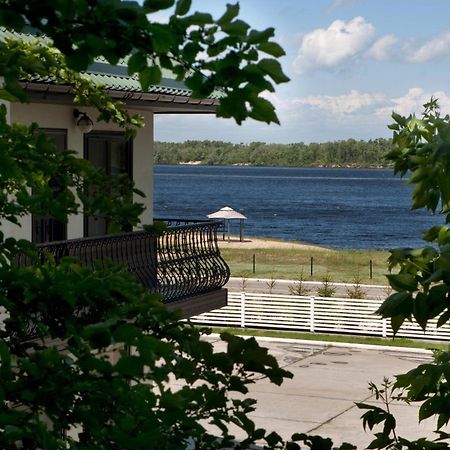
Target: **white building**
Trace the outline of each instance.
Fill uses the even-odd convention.
[[[106,91],[112,98],[125,103],[130,113],[139,113],[144,117],[145,127],[138,130],[135,139],[126,141],[124,133],[117,125],[95,121],[98,113],[94,108],[74,106],[70,86],[59,85],[43,79],[22,83],[30,99],[30,103],[7,103],[10,123],[18,122],[29,125],[35,121],[50,136],[54,138],[58,148],[74,150],[80,157],[88,159],[109,173],[127,173],[134,181],[137,188],[145,194],[145,210],[141,218],[143,224],[150,224],[153,220],[153,135],[155,114],[177,113],[175,114],[214,113],[218,100],[214,98],[200,100],[192,98],[189,89],[165,73],[159,85],[151,86],[147,92],[143,92],[137,79],[128,75],[126,64],[114,66],[98,60],[89,68],[87,75],[96,83],[105,86]],[[215,228],[205,228],[205,224],[195,224],[191,230],[186,224],[183,233],[187,236],[191,233],[183,252],[188,251],[200,258],[196,267],[199,271],[193,276],[193,266],[180,267],[186,263],[176,256],[181,242],[176,238],[177,228],[172,228],[165,236],[166,242],[174,248],[162,254],[162,246],[155,243],[161,254],[156,255],[156,248],[153,257],[157,263],[157,290],[164,292],[174,291],[169,301],[189,315],[223,305],[226,301],[226,290],[221,288],[229,274],[226,264],[224,268],[215,240]],[[50,218],[24,217],[20,227],[7,223],[1,225],[5,235],[31,240],[37,244],[99,236],[105,236],[107,227],[105,220],[81,215],[72,215],[66,225]],[[217,249],[217,261],[201,254],[200,247],[195,245],[194,237],[200,234],[212,249]],[[85,133],[79,121],[87,117],[92,120],[92,131]],[[205,279],[215,277],[214,272],[221,273],[220,279],[208,284]],[[12,33],[0,30],[0,39]],[[15,35],[25,39],[33,39],[33,35]],[[195,296],[197,306],[192,309],[192,300]],[[189,312],[184,308],[189,304]],[[162,274],[163,260],[165,269]]]

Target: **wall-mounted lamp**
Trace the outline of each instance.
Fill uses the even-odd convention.
[[[73,114],[75,119],[78,119],[77,124],[77,126],[81,132],[86,133],[88,133],[93,130],[94,125],[92,120],[88,117],[87,113],[79,111],[78,109],[74,109]]]

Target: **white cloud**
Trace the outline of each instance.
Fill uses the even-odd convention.
[[[418,49],[412,50],[410,54],[407,59],[409,62],[416,63],[421,63],[425,62],[442,57],[450,55],[450,31],[447,31],[433,38],[426,42],[421,46]]]
[[[359,93],[357,90],[353,90],[348,94],[333,96],[322,95],[316,96],[310,96],[303,98],[294,99],[292,103],[310,106],[319,109],[324,110],[339,116],[353,113],[363,108],[382,103],[385,101],[385,97],[380,94]]]
[[[326,29],[319,28],[303,36],[297,56],[293,64],[296,72],[301,73],[320,68],[330,68],[341,64],[362,54],[370,45],[374,39],[375,29],[373,25],[365,21],[365,18],[358,16],[347,22],[340,20],[336,20]]]
[[[423,104],[429,101],[432,96],[438,99],[438,103],[443,114],[450,113],[450,97],[443,91],[428,92],[419,87],[414,87],[409,89],[405,95],[389,99],[386,95],[378,93],[361,93],[356,90],[352,90],[347,94],[333,96],[329,95],[308,96],[291,100],[292,106],[299,105],[304,105],[318,111],[326,112],[338,119],[348,117],[348,115],[377,117],[387,123],[393,111],[406,116],[415,113],[419,116],[423,109]]]
[[[294,71],[299,74],[319,69],[329,69],[352,62],[364,57],[379,61],[395,61],[405,63],[422,63],[450,56],[450,30],[442,33],[430,39],[421,45],[415,45],[409,41],[401,42],[399,38],[393,34],[376,37],[375,27],[362,17],[358,16],[347,22],[340,20],[333,21],[327,29],[319,28],[297,37],[299,49],[296,57],[293,62]],[[337,1],[331,5],[337,7],[344,4],[347,0]]]
[[[419,87],[413,87],[402,95],[391,98],[379,93],[361,92],[354,90],[342,95],[322,95],[293,98],[288,95],[268,93],[264,96],[275,105],[281,121],[281,126],[269,125],[250,120],[239,126],[229,119],[220,119],[210,115],[155,115],[155,139],[161,141],[176,141],[209,139],[233,142],[250,142],[256,140],[270,142],[314,142],[341,139],[346,139],[350,137],[365,139],[392,135],[386,126],[392,121],[390,117],[393,110],[403,115],[414,113],[419,117],[423,109],[422,105],[433,96],[437,98],[443,114],[450,113],[450,92],[439,91],[431,92]]]
[[[403,96],[396,98],[390,99],[390,105],[379,108],[376,110],[376,114],[381,117],[389,117],[392,111],[405,116],[415,113],[419,116],[423,110],[423,104],[429,101],[432,96],[438,99],[438,103],[441,109],[442,113],[450,113],[450,98],[444,91],[426,92],[423,88],[415,87],[409,89],[407,93]]]
[[[377,39],[369,49],[367,53],[369,57],[381,61],[386,61],[392,59],[395,46],[398,42],[398,38],[393,35],[386,35],[378,39]]]

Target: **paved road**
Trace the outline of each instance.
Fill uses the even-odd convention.
[[[372,349],[362,346],[347,347],[337,344],[297,341],[291,339],[281,340],[265,340],[261,344],[269,349],[271,354],[275,356],[281,365],[294,374],[294,379],[286,381],[279,387],[264,380],[259,380],[251,386],[249,396],[258,400],[257,407],[252,416],[258,427],[275,430],[284,438],[289,438],[295,431],[332,438],[336,447],[345,441],[357,445],[359,449],[366,448],[373,438],[373,434],[364,431],[360,418],[362,411],[355,406],[355,402],[379,403],[373,397],[368,389],[368,381],[380,384],[384,376],[392,377],[393,375],[403,373],[430,359],[430,352],[405,349],[390,349],[386,347],[376,347]],[[422,436],[431,436],[435,425],[431,419],[418,424],[418,407],[401,403],[390,405],[397,419],[399,435],[413,439]],[[224,343],[211,335],[216,351],[224,351]],[[180,381],[173,381],[174,386],[181,387]],[[237,439],[244,437],[238,434]]]
[[[238,292],[242,291],[243,283],[245,284],[245,290],[249,292],[257,293],[290,294],[289,287],[295,285],[296,280],[276,280],[271,291],[270,288],[270,283],[274,280],[248,278],[243,282],[243,278],[236,278],[232,277],[226,286],[231,292]],[[371,285],[360,285],[360,288],[366,293],[365,298],[380,299],[386,298],[389,294],[389,290],[387,286]],[[353,285],[344,283],[332,283],[336,289],[335,297],[348,297],[347,290]],[[311,291],[306,295],[315,295],[317,288],[322,286],[321,282],[304,281],[304,285]]]

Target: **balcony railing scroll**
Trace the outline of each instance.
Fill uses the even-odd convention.
[[[188,221],[176,219],[162,219],[169,227],[158,237],[157,262],[158,290],[165,299],[179,299],[219,289],[226,284],[230,276],[229,267],[220,255],[217,239],[217,230],[220,224],[213,221]]]
[[[41,244],[37,246],[40,255],[50,254],[58,261],[65,256],[77,257],[81,265],[92,266],[99,263],[105,266],[111,262],[125,267],[148,290],[162,295],[164,304],[220,289],[227,283],[230,273],[228,266],[221,256],[217,242],[217,223],[209,221],[188,221],[171,219],[164,222],[169,226],[160,234],[144,231],[139,231],[99,237],[85,238]],[[31,260],[25,256],[21,256],[16,259],[19,265],[31,264]]]

